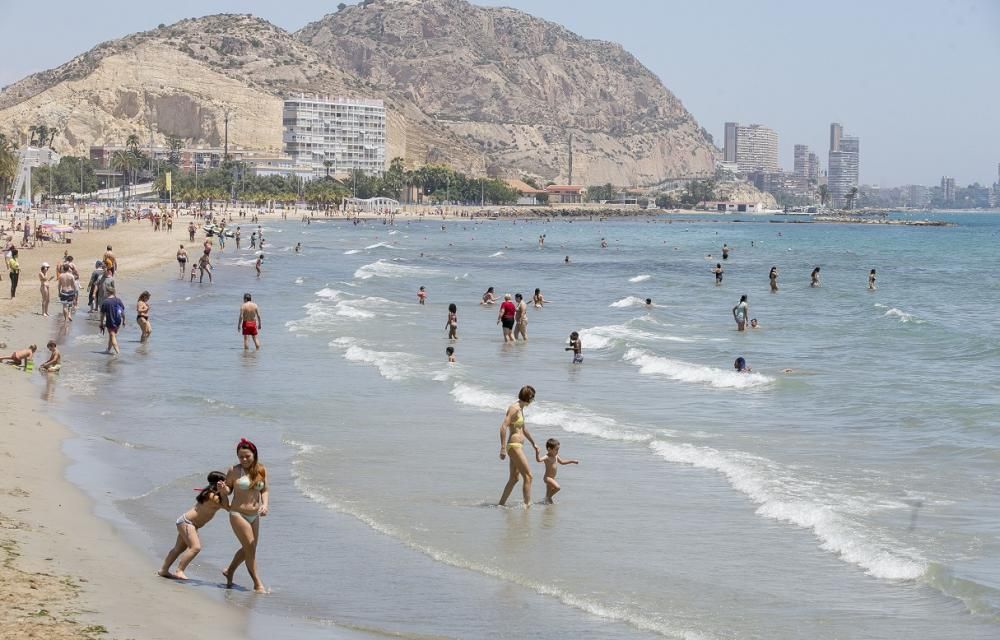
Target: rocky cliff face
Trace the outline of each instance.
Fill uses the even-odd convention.
[[[12,135],[38,123],[59,129],[53,145],[62,152],[85,153],[90,144],[121,144],[130,133],[162,143],[166,135],[177,135],[192,142],[216,145],[222,142],[224,114],[230,112],[229,144],[277,152],[281,150],[281,98],[301,92],[334,96],[383,98],[389,111],[388,157],[402,156],[412,165],[443,161],[469,172],[533,173],[558,182],[567,179],[569,136],[574,138],[574,183],[646,184],[666,178],[710,175],[714,150],[684,106],[619,45],[585,40],[554,24],[508,9],[480,8],[459,0],[379,0],[368,5],[352,6],[292,34],[250,15],[222,15],[188,20],[100,45],[58,68],[29,77],[0,91],[0,130]]]
[[[574,181],[586,183],[645,184],[667,177],[704,176],[714,172],[714,150],[693,118],[655,76],[618,44],[583,39],[560,26],[511,9],[473,6],[463,0],[380,0],[366,6],[358,5],[328,16],[298,31],[295,37],[325,54],[327,58],[384,91],[401,94],[501,165],[514,166],[559,182],[567,179],[570,133],[574,140]]]

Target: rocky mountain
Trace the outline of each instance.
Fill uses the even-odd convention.
[[[0,130],[12,135],[38,123],[59,129],[53,145],[62,152],[84,153],[90,144],[120,144],[132,133],[161,143],[168,134],[211,145],[221,144],[225,112],[230,112],[230,145],[281,152],[281,98],[300,93],[385,99],[389,115],[387,156],[403,156],[411,166],[444,161],[465,172],[530,173],[559,183],[568,179],[569,139],[573,135],[574,183],[650,184],[671,177],[694,177],[712,174],[715,149],[683,105],[653,75],[619,45],[583,39],[560,26],[511,9],[478,7],[462,0],[377,0],[348,7],[292,34],[251,15],[219,15],[187,20],[99,45],[58,68],[33,75],[0,90]]]

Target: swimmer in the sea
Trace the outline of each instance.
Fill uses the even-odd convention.
[[[480,304],[483,305],[492,305],[496,304],[497,298],[493,286],[490,286],[483,295]]]
[[[567,254],[567,256],[565,256],[564,262],[565,264],[569,264],[570,262],[570,258]]]
[[[751,329],[756,329],[760,326],[757,319],[753,318],[754,319],[751,319],[750,325]]]
[[[535,308],[541,308],[545,305],[545,300],[540,288],[536,288],[534,292],[533,299],[534,304]]]
[[[448,310],[448,318],[446,323],[446,327],[448,330],[448,339],[453,340],[457,340],[457,305],[454,303],[450,303]]]
[[[718,286],[722,284],[724,270],[721,266],[721,263],[717,263],[715,267],[711,270],[715,275],[715,284]]]
[[[545,464],[544,480],[546,487],[546,493],[545,504],[552,504],[554,495],[562,489],[556,479],[558,465],[579,464],[579,460],[569,459],[563,459],[559,457],[560,443],[556,438],[551,438],[546,441],[546,448],[547,452],[545,457],[540,457],[539,453],[536,449],[536,462]]]
[[[424,306],[426,299],[427,295],[426,291],[425,286],[420,286],[417,293],[418,303]]]
[[[740,373],[748,373],[753,371],[747,364],[746,360],[742,356],[735,359],[734,366],[735,370]]]
[[[447,362],[450,364],[456,363],[455,350],[453,346],[446,347]]]
[[[868,278],[868,290],[876,290],[876,271],[873,267],[870,272]]]
[[[778,271],[776,266],[772,266],[772,267],[769,273],[770,289],[773,293],[778,291],[777,278],[778,280]]]
[[[646,308],[652,308],[653,305],[652,300],[651,298],[646,298],[645,300],[645,304]]]
[[[810,286],[815,288],[820,286],[820,267],[816,266],[813,270],[811,274],[811,279]]]
[[[566,351],[573,351],[573,364],[579,364],[583,363],[582,350],[582,342],[577,331],[572,331],[569,337],[569,346],[564,349]]]
[[[747,295],[745,294],[741,296],[739,303],[732,309],[733,316],[736,322],[738,331],[744,331],[746,327],[747,316],[749,312],[748,308]]]

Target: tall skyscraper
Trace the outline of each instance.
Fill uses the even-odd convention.
[[[345,99],[329,100],[300,97],[285,99],[283,110],[283,139],[286,153],[299,164],[311,165],[317,174],[326,172],[323,161],[331,162],[330,170],[337,174],[358,169],[369,174],[382,174],[385,170],[386,140],[386,111],[382,100],[363,100]]]
[[[793,157],[794,161],[793,168],[794,174],[798,177],[808,180],[809,168],[809,150],[807,145],[797,144],[794,147],[794,153]]]
[[[831,149],[829,153],[828,174],[828,185],[831,204],[836,208],[843,208],[847,206],[847,196],[853,187],[859,187],[860,149],[860,143],[857,137],[844,135],[842,126],[838,123],[831,123],[830,136]]]
[[[818,182],[820,175],[820,163],[817,154],[810,152],[808,159],[808,180]]]
[[[730,163],[736,163],[737,133],[738,123],[732,122],[725,123],[724,146],[724,161]]]
[[[947,203],[954,203],[956,195],[955,179],[953,177],[943,176],[940,183],[943,201]]]
[[[775,131],[762,125],[756,124],[743,126],[736,125],[736,159],[738,170],[742,172],[760,172],[775,173],[781,171],[778,162],[778,137]]]
[[[830,146],[829,151],[839,151],[841,139],[843,135],[843,126],[839,123],[831,123],[830,128]]]

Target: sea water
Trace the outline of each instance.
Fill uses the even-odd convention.
[[[1000,322],[990,306],[1000,292],[994,268],[1000,215],[943,215],[954,227],[770,223],[768,218],[697,217],[587,221],[472,221],[267,223],[264,276],[256,279],[251,251],[220,253],[213,285],[165,277],[151,284],[154,334],[141,346],[134,326],[124,329],[120,358],[105,356],[93,325],[77,321],[64,338],[66,367],[42,392],[80,437],[69,441],[70,477],[91,492],[99,507],[156,565],[174,540],[174,519],[188,507],[208,471],[230,466],[239,437],[254,439],[269,473],[271,513],[261,521],[260,574],[273,593],[265,597],[221,589],[219,573],[237,546],[223,515],[203,530],[204,550],[188,573],[192,586],[251,610],[252,637],[287,638],[378,636],[472,638],[995,638],[1000,636],[1000,382]],[[553,436],[579,465],[560,467],[556,505],[522,508],[519,486],[505,509],[495,506],[508,474],[498,435],[503,412],[525,383],[537,388],[537,400],[524,411],[527,429],[540,445]],[[539,287],[549,304],[528,312],[528,343],[503,344],[495,308],[477,304],[487,286],[527,298]],[[243,291],[251,292],[261,308],[263,350],[244,353],[237,327]],[[738,334],[730,311],[743,293],[761,328]],[[447,306],[458,304],[457,365],[445,362]],[[565,347],[571,330],[582,335],[584,363],[576,366]],[[141,291],[124,273],[120,285],[130,306]],[[535,503],[543,498],[542,466],[533,462]],[[779,292],[769,292],[768,271],[779,267]],[[745,357],[754,372],[734,372],[737,356]],[[726,271],[720,287],[710,270],[718,261]],[[814,266],[821,266],[821,287],[808,286]],[[871,268],[878,269],[877,291],[866,289]],[[427,305],[416,304],[420,285],[428,289]]]

